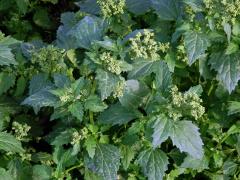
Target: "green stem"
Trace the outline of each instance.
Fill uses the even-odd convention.
[[[89,115],[90,123],[93,124],[94,124],[94,120],[93,113],[92,111],[89,111]]]
[[[73,166],[70,168],[66,170],[65,169],[65,174],[66,174],[75,169],[82,167],[82,164],[78,164],[78,165]]]

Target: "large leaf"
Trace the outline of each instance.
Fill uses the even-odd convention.
[[[152,73],[153,72],[153,68],[155,64],[155,61],[145,60],[137,60],[133,65],[132,63],[133,67],[133,70],[128,74],[128,78],[131,79],[137,79],[137,78],[146,76]]]
[[[12,53],[10,48],[9,47],[0,45],[0,65],[8,65],[6,66],[12,65],[10,64],[16,65],[17,63],[15,60],[14,54]]]
[[[141,114],[137,111],[132,111],[131,109],[127,108],[124,107],[119,104],[116,104],[111,106],[106,110],[99,116],[99,122],[103,124],[119,125],[127,123],[132,120],[140,116]]]
[[[174,123],[171,131],[170,136],[174,145],[175,145],[179,148],[181,152],[186,152],[190,154],[193,157],[197,159],[201,159],[203,156],[203,143],[201,139],[200,134],[198,131],[198,127],[197,127],[190,121],[179,121]]]
[[[165,153],[158,149],[152,150],[154,149],[149,149],[142,151],[139,155],[138,159],[138,163],[139,163],[143,170],[143,173],[147,176],[149,180],[159,180],[163,179],[164,174],[168,167],[167,168],[169,161],[168,163],[168,158]]]
[[[104,34],[106,24],[105,23],[105,22],[100,19],[91,17],[89,16],[85,16],[79,23],[75,25],[69,33],[69,35],[70,35],[76,39],[76,43],[77,47],[82,48],[89,49],[94,41],[99,40],[101,40]]]
[[[47,180],[51,179],[52,175],[52,168],[46,165],[34,165],[33,168],[33,172],[32,179],[35,180]]]
[[[201,170],[208,169],[209,160],[207,160],[209,159],[205,156],[204,155],[202,159],[196,159],[188,155],[184,160],[184,161],[181,165],[182,168],[188,168],[196,170]]]
[[[209,62],[210,66],[211,64],[212,69],[216,70],[218,73],[218,79],[223,83],[225,87],[229,92],[230,93],[234,90],[237,85],[239,80],[240,80],[240,55],[239,53],[228,55],[226,55],[222,52],[218,52],[220,53],[212,53]]]
[[[184,38],[184,44],[186,48],[188,57],[188,64],[191,65],[198,59],[205,56],[205,52],[210,44],[208,40],[207,36],[201,33],[196,32],[192,31],[188,32],[186,32]]]
[[[144,13],[150,9],[151,5],[151,1],[147,0],[126,0],[126,6],[129,11],[137,15],[139,15]]]
[[[10,173],[4,169],[2,168],[0,168],[0,175],[1,179],[8,180],[13,180],[13,179]]]
[[[163,114],[162,114],[158,116],[153,126],[154,131],[152,136],[153,140],[153,142],[152,143],[154,147],[160,146],[162,142],[166,141],[169,136],[172,129],[172,124],[171,119],[168,118],[168,117]]]
[[[25,152],[24,151],[24,150],[21,145],[21,144],[15,137],[10,134],[4,132],[0,132],[0,149],[8,152],[21,153]]]
[[[151,0],[153,9],[154,9],[161,19],[166,20],[177,20],[175,19],[179,18],[180,12],[179,12],[181,8],[180,9],[180,5],[179,0]]]
[[[96,146],[95,155],[93,159],[88,159],[86,162],[87,165],[89,169],[90,169],[103,177],[104,180],[113,180],[117,179],[117,172],[119,168],[120,164],[120,153],[117,147],[107,144],[99,144]]]
[[[78,119],[80,121],[82,121],[84,113],[84,109],[82,103],[78,101],[76,102],[72,103],[74,104],[69,105],[68,110],[69,111],[70,111],[72,115]]]
[[[84,0],[86,1],[81,1],[74,3],[78,6],[79,6],[81,11],[84,12],[92,14],[97,15],[100,13],[100,9],[99,5],[98,5],[96,0]]]
[[[110,96],[113,91],[114,91],[117,84],[119,80],[119,77],[113,74],[99,69],[97,72],[97,74],[96,78],[98,81],[98,87],[101,94],[101,99],[103,100],[107,98],[109,96]]]
[[[127,83],[126,84],[125,89],[123,93],[123,96],[119,98],[120,103],[125,107],[128,108],[136,108],[143,102],[145,97],[148,95],[149,91],[149,90],[145,84],[138,82],[140,81],[134,80],[129,80],[125,82]]]
[[[15,82],[15,78],[16,78],[14,74],[10,73],[12,74],[8,73],[2,72],[0,74],[0,95],[1,95],[7,91],[7,90],[13,86],[14,86]]]

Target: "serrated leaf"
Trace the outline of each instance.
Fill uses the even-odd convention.
[[[46,165],[34,165],[33,168],[33,174],[32,176],[33,180],[47,180],[51,179],[52,175],[52,168]]]
[[[97,144],[96,139],[92,136],[88,136],[90,137],[86,137],[88,138],[86,139],[84,144],[88,153],[89,157],[93,158],[95,156],[95,152]]]
[[[93,112],[101,112],[105,110],[108,106],[103,102],[101,100],[98,96],[94,95],[89,96],[86,100],[84,105],[85,109],[87,109]]]
[[[212,53],[210,58],[209,63],[210,64],[212,69],[216,70],[218,73],[217,78],[218,76],[219,82],[220,80],[228,91],[230,93],[234,90],[237,85],[239,80],[240,80],[240,57],[239,53],[232,54],[230,55],[226,55],[222,52],[218,52],[220,53]]]
[[[188,59],[188,64],[191,65],[197,60],[205,56],[205,52],[210,44],[208,39],[207,36],[201,33],[196,32],[192,31],[188,32],[186,32],[184,38],[184,44],[187,51]]]
[[[1,65],[5,65],[7,66],[12,65],[10,64],[16,65],[17,63],[15,59],[14,54],[12,53],[10,48],[9,47],[0,45],[0,67]]]
[[[71,83],[70,79],[65,75],[61,74],[54,74],[54,84],[59,88],[69,87]]]
[[[186,152],[190,154],[193,157],[197,159],[201,159],[203,156],[203,143],[201,139],[200,134],[198,130],[198,127],[191,123],[193,122],[190,121],[178,121],[174,123],[171,131],[170,136],[174,145],[175,145],[179,148],[181,152]]]
[[[129,71],[128,78],[131,79],[138,79],[139,77],[143,77],[148,75],[152,73],[153,72],[153,68],[155,64],[155,61],[143,60],[136,60],[138,61],[133,64],[132,63],[133,69],[130,73]]]
[[[0,168],[0,177],[5,180],[14,180],[9,172],[4,169],[5,168]]]
[[[167,140],[167,139],[170,135],[172,128],[173,125],[171,121],[168,117],[163,114],[162,114],[158,116],[153,126],[154,132],[152,136],[153,140],[153,142],[152,143],[155,148],[160,145],[161,145],[161,143]]]
[[[136,112],[124,107],[119,104],[116,104],[109,107],[109,108],[102,113],[101,114],[98,119],[99,119],[99,122],[103,124],[120,125],[125,124],[134,119],[140,116],[140,114],[137,110]]]
[[[85,12],[91,14],[98,15],[100,13],[100,9],[99,5],[98,5],[96,0],[86,0],[82,2],[83,1],[81,1],[74,3],[81,8],[79,9],[83,12]]]
[[[50,81],[48,81],[48,76],[47,74],[39,73],[41,74],[34,75],[31,80],[30,82],[29,89],[29,94],[31,95],[50,85],[51,85]]]
[[[113,91],[114,91],[117,84],[119,80],[119,77],[113,74],[102,70],[98,70],[97,73],[96,79],[98,80],[98,88],[101,94],[101,99],[103,100],[110,96]]]
[[[168,161],[168,158],[164,152],[158,149],[152,150],[154,149],[148,149],[141,152],[140,153],[138,157],[138,162],[142,168],[144,175],[148,177],[149,180],[162,180],[165,173],[165,171],[169,168],[167,167],[169,163]]]
[[[151,0],[153,9],[154,9],[161,19],[166,20],[172,21],[177,19],[179,17],[180,13],[180,4],[178,0]]]
[[[51,145],[58,146],[59,146],[70,143],[72,139],[72,135],[74,131],[74,129],[68,129],[66,130],[61,132],[55,136],[53,140],[51,141]]]
[[[121,159],[122,165],[125,171],[126,170],[127,170],[130,164],[130,163],[134,158],[136,153],[132,147],[128,146],[121,146],[121,150],[120,148],[121,154]]]
[[[0,149],[6,151],[6,152],[23,153],[24,151],[24,150],[21,145],[20,141],[18,141],[15,137],[10,134],[4,132],[0,132]]]
[[[102,20],[95,17],[95,18],[89,16],[85,16],[78,24],[76,24],[68,34],[73,37],[75,38],[77,47],[82,48],[89,49],[94,41],[99,40],[101,40],[103,37],[105,29],[105,22]]]
[[[0,74],[0,95],[1,95],[7,91],[12,87],[14,86],[16,77],[14,76],[16,75],[8,73],[2,72]]]
[[[205,156],[204,155],[202,159],[196,159],[188,155],[184,160],[180,167],[183,168],[188,168],[196,170],[201,170],[208,169],[209,160],[207,160],[209,159]]]
[[[230,160],[226,160],[228,161],[224,162],[223,167],[223,174],[230,175],[234,175],[237,170],[239,166],[239,165],[234,162]]]
[[[149,90],[145,84],[138,82],[140,81],[134,80],[128,80],[127,82],[126,80],[126,85],[123,94],[124,95],[120,97],[119,100],[122,105],[127,108],[135,108],[139,107],[144,100],[144,98],[148,95],[149,91]]]
[[[151,6],[151,1],[147,0],[126,0],[126,6],[129,11],[137,15],[139,15],[143,14],[149,10]]]
[[[74,104],[69,105],[68,109],[74,117],[75,117],[80,121],[82,121],[84,113],[84,109],[82,103],[77,101],[77,102],[72,103]]]
[[[87,165],[89,169],[90,169],[103,177],[104,180],[113,180],[117,179],[117,172],[119,168],[120,164],[120,154],[118,148],[112,145],[108,144],[98,144],[96,147],[95,155],[93,159],[88,159]]]

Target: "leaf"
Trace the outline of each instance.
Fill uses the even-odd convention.
[[[63,74],[54,74],[54,84],[59,88],[69,87],[71,83],[70,79],[65,75]]]
[[[4,65],[8,66],[12,64],[15,65],[17,65],[17,62],[15,60],[14,54],[12,53],[10,48],[9,47],[0,45],[0,66]]]
[[[188,59],[188,64],[191,65],[198,59],[199,59],[205,56],[205,52],[210,45],[208,38],[204,34],[195,32],[193,31],[189,31],[185,33],[184,40],[184,44],[187,51]]]
[[[51,21],[50,18],[49,14],[47,10],[48,9],[41,8],[37,10],[33,16],[33,20],[35,24],[39,26],[44,28],[49,29],[53,28],[53,23],[55,23]]]
[[[184,160],[184,161],[181,165],[180,167],[183,168],[188,168],[196,170],[201,170],[208,169],[209,161],[207,157],[205,156],[204,155],[202,159],[196,159],[188,155]]]
[[[122,165],[125,171],[126,170],[127,170],[130,164],[130,163],[134,158],[136,153],[133,149],[132,147],[128,146],[121,146],[121,150],[120,148],[121,154],[121,159]]]
[[[56,103],[58,101],[57,97],[50,93],[49,90],[53,89],[52,88],[52,87],[47,87],[31,95],[24,100],[21,104],[22,105],[28,105],[32,107],[33,107],[35,113],[37,114],[41,108],[42,107],[46,107],[48,106],[53,107]]]
[[[99,121],[99,123],[103,124],[120,125],[125,124],[134,119],[140,116],[140,113],[138,112],[133,111],[130,109],[124,107],[119,104],[115,104],[111,106],[106,110],[102,113],[101,114],[98,119]]]
[[[147,0],[126,0],[126,6],[129,11],[137,15],[140,15],[145,13],[150,9],[151,5],[151,1]]]
[[[24,150],[21,145],[21,142],[16,139],[15,137],[10,134],[4,132],[0,132],[0,149],[6,151],[6,152],[23,153],[24,151]]]
[[[195,12],[203,11],[204,7],[204,4],[202,0],[183,0],[183,2],[190,6]]]
[[[74,117],[75,117],[80,121],[82,121],[83,120],[84,110],[83,106],[81,102],[77,101],[77,102],[72,103],[74,104],[69,105],[68,109]]]
[[[94,95],[89,96],[86,100],[84,105],[85,107],[85,109],[87,109],[93,112],[101,112],[105,110],[108,106],[103,102],[101,100],[98,96]]]
[[[54,137],[50,144],[55,146],[59,146],[70,143],[72,139],[72,134],[73,136],[74,129],[70,128],[71,129],[66,129],[66,130],[59,133]],[[53,135],[55,134],[52,131]]]
[[[170,118],[169,120],[168,117],[163,114],[162,114],[158,116],[153,126],[154,132],[152,136],[153,140],[153,142],[152,143],[155,148],[160,145],[161,145],[161,143],[167,140],[167,139],[170,135],[172,128],[173,125]]]
[[[140,81],[134,80],[128,80],[127,82],[126,80],[126,85],[123,94],[123,96],[119,98],[120,103],[125,107],[128,108],[136,108],[140,106],[143,102],[145,98],[149,93],[149,90],[145,84],[138,82]]]
[[[234,90],[237,85],[239,80],[240,80],[240,58],[239,53],[232,54],[230,55],[226,55],[222,52],[218,52],[220,53],[212,53],[210,58],[209,63],[210,64],[212,69],[216,70],[218,73],[217,78],[218,76],[219,82],[220,80],[228,91],[230,93]]]
[[[155,70],[154,71],[156,75],[156,88],[159,89],[162,93],[166,93],[169,89],[172,84],[172,74],[169,70],[168,66],[165,62],[161,61],[155,66]]]
[[[87,151],[90,158],[93,158],[95,156],[95,152],[97,144],[96,140],[93,136],[89,136],[85,141],[84,146],[85,146]]]
[[[82,2],[83,1],[81,1],[74,3],[81,8],[79,9],[83,12],[89,13],[90,14],[99,15],[100,11],[100,9],[99,5],[98,5],[96,0],[86,0]]]
[[[223,174],[230,175],[234,175],[238,168],[239,167],[238,164],[237,164],[234,162],[230,160],[226,160],[228,161],[224,162],[223,167]]]
[[[9,172],[4,169],[5,168],[0,168],[0,177],[5,180],[14,180]]]
[[[27,11],[29,3],[29,0],[16,0],[16,3],[21,13],[25,14]]]
[[[69,33],[69,35],[75,38],[77,47],[86,49],[90,49],[91,46],[93,42],[97,40],[101,40],[103,37],[105,29],[105,22],[100,19],[91,17],[89,16],[85,16],[80,22],[75,25]]]
[[[155,10],[158,15],[159,15],[160,19],[165,20],[173,21],[180,17],[180,5],[178,0],[151,0],[153,9]]]
[[[168,160],[168,158],[164,152],[158,149],[152,150],[154,149],[148,149],[141,152],[140,153],[138,157],[138,162],[142,168],[144,175],[148,177],[149,180],[159,180],[163,179],[164,174],[168,167],[167,167],[169,163]]]
[[[0,95],[1,95],[6,92],[12,87],[15,85],[15,80],[16,78],[14,74],[7,73],[3,72],[1,72],[0,75]]]
[[[98,71],[97,69],[97,74],[96,78],[98,81],[98,88],[101,94],[101,99],[103,100],[110,96],[113,91],[114,91],[118,81],[119,81],[119,77],[115,75],[105,71],[99,69]]]
[[[47,180],[51,179],[52,175],[52,168],[46,165],[34,165],[33,168],[33,174],[32,176],[33,180]]]
[[[51,85],[50,81],[48,81],[48,76],[47,74],[39,73],[41,74],[34,75],[31,80],[30,82],[29,89],[29,94],[31,95],[38,92],[39,91],[44,88]]]
[[[141,77],[144,77],[151,74],[153,72],[153,68],[155,64],[155,61],[145,60],[137,60],[133,65],[132,63],[133,69],[130,73],[129,71],[128,78],[131,79],[137,79]]]
[[[231,34],[232,30],[231,25],[228,23],[224,23],[223,25],[225,33],[226,33],[229,44],[231,39]]]
[[[201,85],[196,85],[198,86],[194,86],[190,88],[189,89],[187,92],[184,93],[189,93],[198,94],[196,95],[201,96],[202,92],[203,94],[203,89]]]
[[[203,143],[201,139],[200,134],[197,127],[189,121],[178,121],[173,124],[173,127],[171,131],[170,136],[174,145],[175,145],[179,148],[181,152],[186,152],[190,154],[193,157],[197,159],[201,159],[203,156]]]
[[[90,169],[103,177],[104,180],[113,180],[117,179],[117,172],[119,168],[120,164],[120,154],[118,148],[112,145],[108,144],[98,144],[96,147],[95,155],[93,159],[88,159],[87,165],[89,169]]]

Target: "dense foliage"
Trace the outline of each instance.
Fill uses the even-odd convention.
[[[0,0],[0,74],[0,179],[11,180],[85,179],[90,180],[143,180],[206,179],[217,180],[240,179],[240,88],[238,84],[240,77],[240,0],[83,0],[79,1],[51,0]]]

